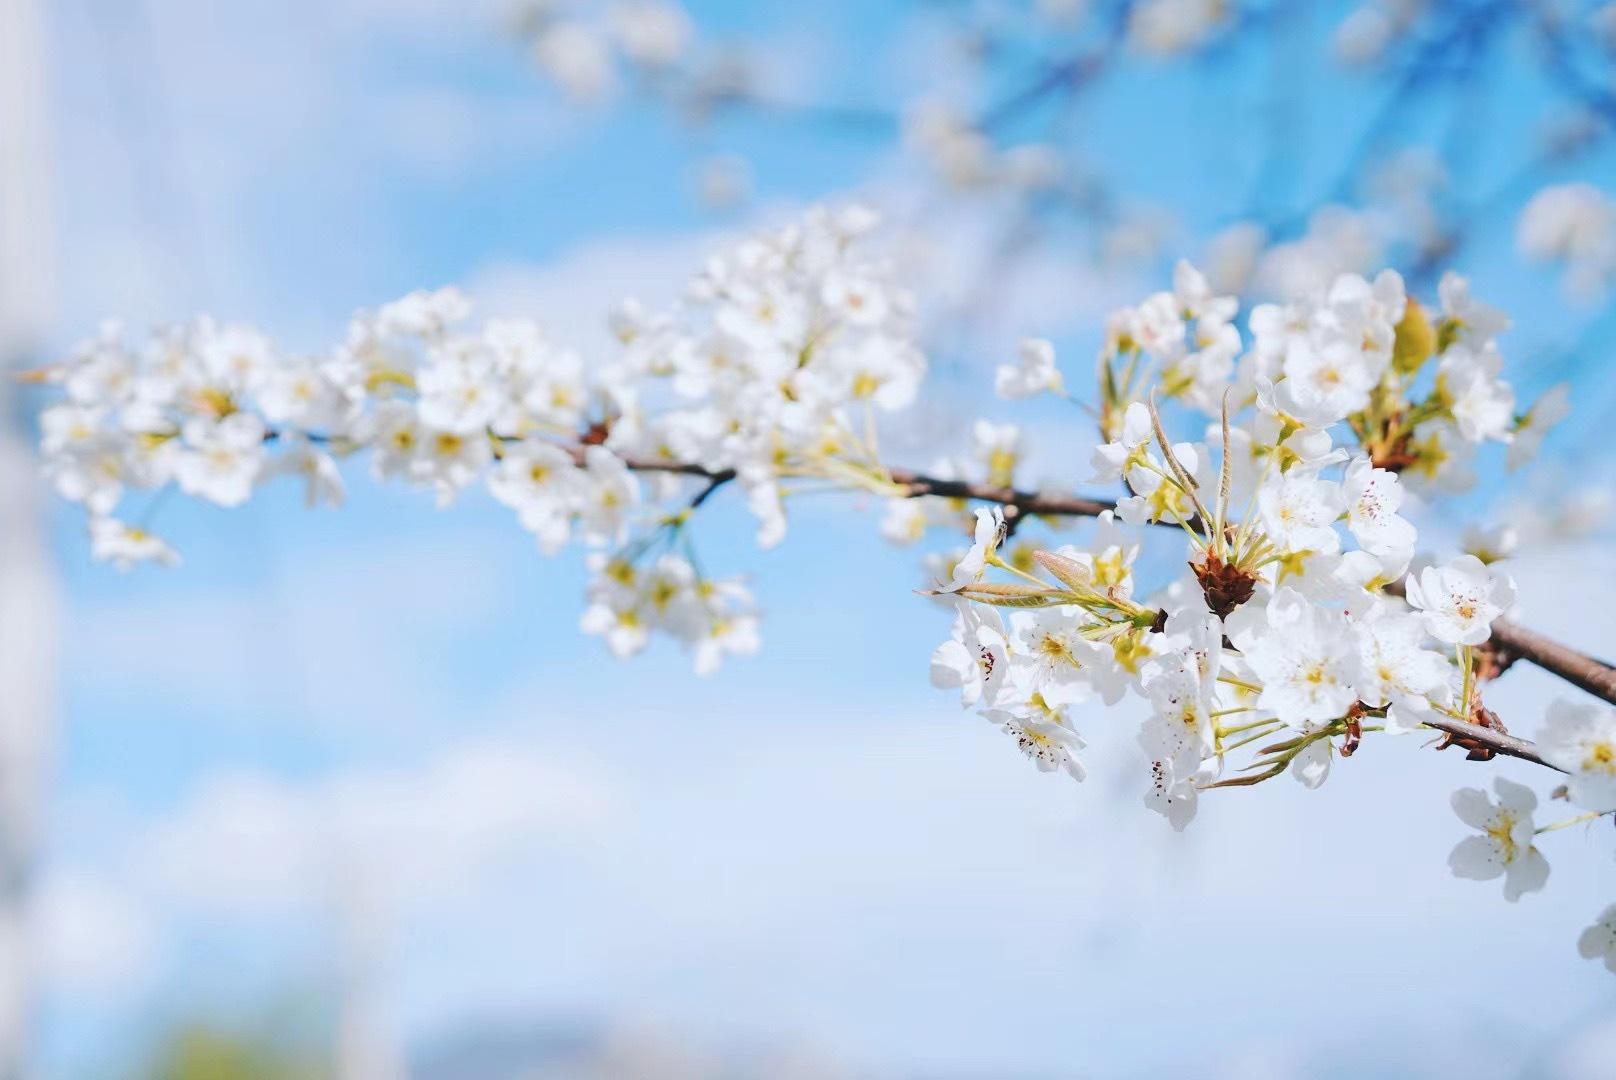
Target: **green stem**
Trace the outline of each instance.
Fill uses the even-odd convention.
[[[1259,730],[1253,731],[1243,738],[1224,745],[1220,748],[1220,753],[1227,753],[1240,748],[1252,742],[1266,738],[1274,734],[1284,726],[1277,721],[1270,720],[1262,722],[1265,726]]]
[[[1534,829],[1534,835],[1540,835],[1550,832],[1593,821],[1616,811],[1595,811],[1582,814],[1554,823]]]

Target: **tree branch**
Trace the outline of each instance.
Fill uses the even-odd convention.
[[[1017,516],[1065,516],[1096,517],[1104,511],[1116,509],[1116,501],[1078,496],[1053,495],[956,480],[937,479],[917,472],[899,469],[888,471],[893,482],[905,488],[904,498],[928,496],[965,499],[998,504],[1015,510]]]
[[[1616,668],[1598,659],[1579,652],[1557,641],[1502,618],[1493,623],[1491,641],[1508,652],[1537,666],[1608,702],[1616,704]]]
[[[1499,618],[1494,624],[1492,642],[1516,657],[1532,663],[1609,702],[1616,703],[1616,668],[1524,627]],[[1115,508],[1115,501],[1075,496],[1054,496],[953,480],[941,480],[905,470],[893,470],[892,479],[907,489],[906,497],[939,496],[995,503],[1015,508],[1021,515],[1094,516]],[[1480,725],[1438,716],[1427,722],[1428,726],[1491,749],[1498,754],[1517,758],[1563,772],[1539,756],[1534,743]],[[1176,522],[1158,522],[1166,526],[1177,528]]]
[[[1007,516],[1095,517],[1117,506],[1114,500],[1073,495],[1059,495],[935,477],[911,470],[891,469],[887,474],[904,498],[931,496],[997,504],[1006,508]],[[1509,654],[1529,662],[1610,703],[1616,704],[1616,668],[1537,632],[1500,618],[1493,625],[1491,642]],[[710,481],[689,506],[695,510],[718,489],[737,477],[735,469],[713,469],[694,463],[651,458],[624,457],[624,465],[632,471],[669,473],[703,478]],[[1472,739],[1501,753],[1543,764],[1530,743],[1471,724],[1443,719],[1428,725]],[[578,464],[584,464],[587,444],[566,447]],[[1178,528],[1177,522],[1154,522],[1165,527]],[[1401,593],[1395,585],[1390,591]]]
[[[1061,516],[1094,517],[1117,506],[1114,500],[1076,496],[1055,495],[958,480],[937,478],[906,469],[889,469],[887,474],[893,483],[904,490],[893,497],[913,498],[928,496],[962,499],[996,504],[1013,509],[1021,516]],[[723,482],[736,478],[734,469],[712,469],[693,463],[631,457],[623,457],[624,465],[632,471],[673,473]],[[568,448],[577,462],[582,464],[586,447]]]
[[[1543,759],[1538,753],[1534,743],[1500,732],[1495,729],[1438,715],[1424,721],[1425,726],[1445,732],[1467,745],[1478,744],[1500,755],[1508,756],[1531,762],[1561,772],[1565,771]]]

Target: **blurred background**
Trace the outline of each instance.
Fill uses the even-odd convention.
[[[1516,904],[1448,875],[1451,789],[1492,774],[1407,740],[1372,744],[1313,793],[1286,780],[1209,799],[1185,836],[1139,808],[1140,768],[1127,716],[1086,716],[1092,774],[1085,785],[1034,772],[1004,739],[926,685],[927,659],[948,617],[919,597],[916,552],[886,547],[859,506],[805,501],[783,550],[757,553],[743,509],[721,498],[697,527],[705,559],[750,574],[766,612],[763,652],[702,681],[666,646],[624,665],[578,633],[583,568],[539,556],[505,511],[479,495],[440,515],[417,496],[355,476],[344,512],[306,513],[288,484],[233,512],[173,502],[162,516],[187,565],[125,574],[91,561],[79,514],[48,502],[29,447],[36,396],[7,382],[0,460],[0,1077],[306,1078],[1331,1076],[1612,1077],[1616,1067],[1616,982],[1574,953],[1575,935],[1616,893],[1609,837],[1558,833],[1550,889]],[[921,466],[979,413],[1023,424],[1034,479],[1082,480],[1090,427],[1067,406],[983,404],[992,370],[1026,334],[1053,337],[1074,382],[1088,370],[1106,311],[1163,286],[1180,255],[1247,300],[1307,290],[1341,271],[1394,266],[1427,298],[1450,265],[1516,320],[1505,346],[1521,399],[1569,380],[1575,408],[1532,473],[1488,481],[1431,528],[1439,542],[1471,523],[1517,523],[1526,622],[1616,655],[1616,546],[1605,521],[1616,405],[1616,5],[1492,0],[1246,3],[1235,0],[621,0],[0,0],[0,349],[19,368],[57,355],[113,315],[137,327],[203,312],[258,324],[292,350],[339,341],[350,313],[421,287],[461,283],[485,312],[533,315],[581,349],[603,348],[608,309],[623,297],[668,302],[721,239],[825,199],[877,205],[923,309],[933,382],[891,456]],[[1489,701],[1527,733],[1557,688],[1537,671],[1514,670]]]

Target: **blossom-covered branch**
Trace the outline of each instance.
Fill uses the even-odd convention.
[[[1287,772],[1313,788],[1367,743],[1421,730],[1480,759],[1506,754],[1565,772],[1565,795],[1593,816],[1616,811],[1616,710],[1557,704],[1534,744],[1511,735],[1484,702],[1488,682],[1514,659],[1528,659],[1608,698],[1608,667],[1503,620],[1517,596],[1498,543],[1436,560],[1419,554],[1419,506],[1470,484],[1489,443],[1520,465],[1565,409],[1559,394],[1518,410],[1496,339],[1508,321],[1450,274],[1425,305],[1392,273],[1341,276],[1307,300],[1253,308],[1241,333],[1237,305],[1184,263],[1167,289],[1108,319],[1093,398],[1073,422],[1099,428],[1088,483],[1125,493],[1116,501],[1036,491],[1018,481],[1025,453],[1018,427],[977,421],[968,451],[919,472],[893,468],[881,453],[882,418],[914,403],[926,370],[909,295],[869,240],[873,214],[829,209],[738,242],[711,259],[675,309],[654,313],[628,302],[612,317],[617,355],[587,363],[528,320],[470,324],[468,303],[454,290],[420,293],[355,317],[344,344],[319,356],[284,356],[257,330],[202,320],[131,343],[113,326],[43,374],[64,396],[41,414],[45,470],[61,494],[87,508],[94,553],[122,565],[178,557],[151,529],[164,490],[236,507],[277,476],[299,478],[311,503],[341,501],[345,459],[367,457],[372,476],[429,490],[443,508],[476,486],[507,506],[547,555],[579,541],[593,573],[580,626],[626,657],[663,633],[692,650],[699,673],[759,646],[758,621],[745,583],[704,570],[690,525],[721,489],[740,487],[764,548],[784,539],[793,498],[833,490],[881,499],[883,535],[897,543],[966,535],[971,543],[926,557],[928,593],[954,613],[952,635],[934,652],[931,677],[1004,731],[1042,769],[1084,777],[1080,708],[1137,697],[1149,715],[1136,730],[1146,804],[1183,829],[1208,791],[1260,785]],[[1511,894],[1540,886],[1545,869],[1525,796],[1502,780],[1495,810],[1478,791],[1455,804],[1485,835],[1455,854],[1460,873],[1505,873]],[[1030,339],[993,377],[1000,397],[1076,399],[1049,343]],[[1061,543],[1055,528],[1069,518],[1092,518],[1077,543]],[[1118,713],[1088,710],[1090,731]],[[1164,559],[1142,558],[1147,530]]]
[[[1006,521],[1035,516],[1058,517],[1097,517],[1116,508],[1115,500],[1026,491],[955,479],[941,479],[906,469],[888,469],[888,476],[907,498],[936,497],[1003,505]],[[1492,626],[1489,641],[1511,660],[1524,660],[1616,705],[1616,668],[1537,632],[1506,619],[1497,619]],[[1500,733],[1496,729],[1454,720],[1429,725],[1501,754],[1545,765],[1530,742]],[[670,471],[702,476],[720,484],[734,478],[733,471],[712,472],[698,466],[631,459],[627,463],[631,470]],[[1160,526],[1177,527],[1173,522],[1157,521]]]
[[[914,470],[891,468],[885,474],[899,490],[897,497],[959,499],[1001,505],[1007,521],[1028,517],[1096,517],[1116,509],[1115,500],[1027,491],[964,480],[936,478]],[[1504,619],[1495,620],[1489,640],[1511,658],[1528,661],[1612,703],[1616,703],[1616,669],[1537,632]],[[1530,743],[1489,728],[1456,720],[1427,724],[1500,754],[1544,764]],[[629,457],[623,463],[633,472],[656,472],[704,478],[708,483],[693,500],[690,509],[695,509],[723,485],[738,477],[734,469],[711,469],[700,464]],[[568,449],[576,466],[585,464],[587,448],[581,445]],[[1176,527],[1173,523],[1159,521],[1154,524]]]

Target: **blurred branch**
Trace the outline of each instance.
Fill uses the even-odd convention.
[[[871,106],[792,100],[768,97],[758,92],[743,91],[703,100],[692,109],[705,117],[712,114],[747,112],[762,114],[774,120],[840,129],[852,132],[893,132],[901,127],[901,119],[895,112]]]
[[[1131,1],[1116,4],[1109,20],[1104,39],[1085,53],[1051,64],[1024,86],[988,109],[978,119],[976,129],[986,132],[1003,125],[1049,96],[1058,92],[1073,94],[1092,82],[1114,61],[1121,55],[1129,17],[1132,7]]]
[[[1560,89],[1602,118],[1607,124],[1616,125],[1616,92],[1588,77],[1577,67],[1571,53],[1571,44],[1550,7],[1545,6],[1537,21],[1538,39],[1543,51],[1543,64],[1545,72]]]

